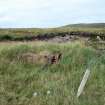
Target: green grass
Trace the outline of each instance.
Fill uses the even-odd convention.
[[[43,43],[43,42],[40,44],[22,44],[8,45],[0,46],[0,105],[104,105],[105,103],[105,53],[99,56],[98,55],[97,51],[95,50],[91,47],[86,46],[82,43],[78,42],[73,43],[59,44]],[[54,65],[50,66],[44,70],[42,70],[42,65],[32,64],[24,64],[20,62],[16,59],[18,55],[23,53],[26,52],[36,52],[45,51],[43,50],[47,50],[51,52],[59,51],[63,52],[63,57],[59,64]],[[90,78],[89,79],[83,92],[79,98],[76,97],[77,91],[78,88],[81,80],[86,69],[86,68],[90,68],[91,72]],[[33,95],[36,91],[38,94],[37,96],[33,96]],[[51,93],[47,95],[47,91],[51,91]]]
[[[93,37],[94,36],[98,36],[96,35],[103,37],[104,41],[105,39],[105,24],[99,23],[101,24],[78,24],[63,26],[64,27],[52,28],[41,29],[39,28],[27,28],[29,29],[25,28],[11,29],[0,29],[0,41],[10,40],[11,42],[12,40],[15,41],[31,40],[34,40],[37,36],[41,37],[43,36],[48,37],[61,36],[66,34],[73,35],[71,34],[76,35],[81,35],[82,33],[82,36],[86,36],[84,35],[89,34],[89,36]]]

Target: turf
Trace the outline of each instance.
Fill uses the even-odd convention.
[[[39,43],[28,43],[3,44],[0,47],[0,105],[104,105],[105,101],[105,53],[99,54],[96,50],[89,46],[86,46],[83,42],[79,42],[56,44],[41,42],[37,42]],[[17,56],[25,52],[36,52],[45,51],[43,50],[47,50],[51,52],[60,51],[63,53],[63,57],[59,63],[59,64],[48,66],[44,71],[42,68],[43,65],[32,64],[28,63],[22,64],[24,63],[17,61]],[[89,78],[85,88],[83,92],[79,98],[76,97],[78,87],[85,71],[88,67],[91,71],[91,74]]]

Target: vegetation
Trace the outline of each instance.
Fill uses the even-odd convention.
[[[67,34],[70,35],[81,35],[79,36],[83,35],[82,36],[96,37],[97,35],[103,38],[104,40],[105,38],[105,23],[98,23],[96,24],[81,24],[69,25],[61,27],[56,28],[42,29],[38,28],[22,29],[0,29],[0,41],[9,40],[18,41],[29,40],[42,39],[46,37],[51,38],[49,37],[59,36],[63,36]]]
[[[32,43],[30,41],[30,44],[24,43],[19,43],[11,44],[9,43],[5,44],[1,44],[0,49],[0,105],[104,105],[105,101],[105,78],[104,80],[105,72],[105,52],[101,53],[97,52],[96,50],[89,46],[87,46],[82,42],[67,43],[59,44],[55,44],[42,42]],[[42,67],[44,65],[40,65],[28,63],[23,64],[23,63],[18,61],[17,56],[25,52],[31,52],[35,53],[35,52],[39,53],[40,51],[44,51],[46,50],[52,52],[59,51],[63,53],[63,57],[59,63],[60,64],[51,65],[47,67],[47,68],[43,70]],[[82,94],[79,98],[76,97],[77,91],[78,88],[81,80],[86,69],[87,68],[91,69],[91,74],[84,90]]]

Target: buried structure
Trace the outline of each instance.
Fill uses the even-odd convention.
[[[60,61],[58,60],[61,60],[62,56],[62,53],[60,52],[51,53],[47,51],[45,51],[38,53],[39,54],[28,52],[29,53],[24,53],[19,56],[18,55],[18,60],[24,63],[27,63],[36,64],[34,63],[39,64],[47,64],[45,65],[50,64],[56,64]]]

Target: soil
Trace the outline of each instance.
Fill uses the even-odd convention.
[[[85,37],[72,36],[67,35],[63,37],[61,36],[57,36],[53,38],[46,40],[46,41],[54,43],[60,43],[71,42],[82,39],[86,41],[88,41],[90,39]]]

